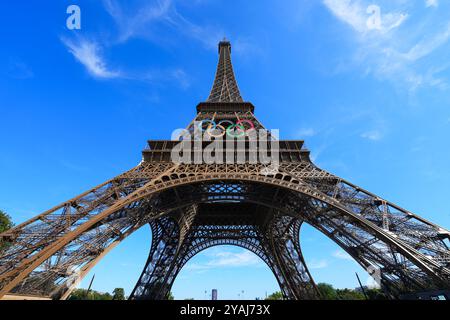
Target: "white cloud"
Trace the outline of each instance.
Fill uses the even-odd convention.
[[[69,161],[64,160],[60,160],[60,164],[64,167],[70,170],[82,173],[89,171],[89,168],[84,166],[73,163]]]
[[[190,87],[191,83],[190,78],[184,70],[180,68],[168,68],[166,69],[158,69],[148,70],[143,73],[137,73],[129,75],[129,79],[131,79],[139,81],[143,81],[151,83],[155,83],[174,82],[178,84],[182,89],[186,89]]]
[[[21,80],[25,79],[29,79],[34,77],[34,73],[33,72],[29,66],[23,62],[19,60],[11,60],[8,66],[7,73],[9,76],[15,79],[21,79]]]
[[[296,132],[296,136],[298,136],[300,138],[307,137],[311,137],[316,135],[317,134],[315,130],[311,128],[305,128],[301,129]]]
[[[427,9],[429,7],[438,7],[439,3],[439,1],[437,0],[426,0],[426,5]]]
[[[367,18],[365,18],[363,12],[363,8],[357,3],[350,0],[324,0],[324,3],[336,17],[353,27],[356,30],[360,32],[364,32],[367,28],[366,24]]]
[[[106,63],[101,55],[101,51],[99,45],[94,41],[89,41],[85,39],[80,39],[76,42],[63,38],[65,39],[61,39],[68,49],[71,54],[82,64],[91,75],[97,78],[101,78],[108,79],[117,78],[121,76],[120,72],[111,70],[107,67]]]
[[[383,134],[380,131],[376,130],[372,130],[374,131],[370,131],[362,133],[361,136],[363,138],[368,139],[372,141],[378,141],[382,139],[383,138]]]
[[[169,68],[162,70],[132,71],[120,72],[108,70],[100,54],[101,43],[109,47],[124,43],[133,38],[138,38],[153,42],[163,46],[168,45],[178,45],[182,41],[179,37],[186,37],[199,41],[205,48],[217,50],[217,43],[226,35],[219,27],[208,25],[202,25],[188,21],[177,9],[174,0],[157,0],[153,1],[131,0],[125,3],[117,0],[103,0],[103,5],[108,14],[112,17],[117,27],[116,35],[101,38],[100,42],[86,42],[75,45],[67,40],[66,44],[77,59],[84,64],[90,73],[96,77],[105,78],[121,77],[130,80],[144,81],[153,83],[158,82],[176,82],[183,89],[188,88],[191,83],[190,78],[182,68],[178,67]],[[239,52],[257,51],[252,43],[246,39],[237,37],[235,49]],[[193,6],[202,4],[202,2],[188,2],[184,4]]]
[[[433,36],[419,42],[413,47],[405,54],[402,54],[404,58],[411,61],[415,61],[427,56],[447,42],[450,38],[450,22],[446,28],[446,29],[438,33]]]
[[[340,249],[336,251],[333,254],[334,257],[339,259],[346,260],[353,260],[353,259],[349,254],[344,251]]]
[[[371,31],[387,32],[398,27],[407,19],[408,15],[404,13],[400,13],[390,12],[386,14],[382,13],[381,8],[377,5],[364,5],[364,3],[360,1],[350,0],[324,0],[323,2],[330,11],[338,18],[352,27],[360,33],[365,33]],[[375,27],[371,27],[374,20],[378,22]],[[379,18],[377,15],[379,12]]]
[[[138,6],[132,13],[127,13],[116,0],[104,0],[103,2],[106,10],[115,21],[119,29],[119,41],[126,41],[131,38],[141,35],[143,33],[149,32],[149,24],[159,20],[166,19],[172,6],[172,0],[160,0],[149,2],[142,6]],[[131,7],[132,1],[127,4]]]
[[[201,25],[195,24],[185,18],[173,7],[173,12],[168,20],[175,29],[182,34],[198,41],[203,44],[206,48],[216,50],[218,42],[223,39],[226,34],[221,28],[216,27],[207,25],[203,26]]]
[[[266,53],[262,48],[265,45],[259,42],[257,44],[254,39],[247,37],[242,37],[241,35],[237,35],[237,36],[233,38],[233,50],[234,54],[253,59],[258,55],[260,56]],[[222,30],[221,33],[225,34]]]
[[[75,41],[64,38],[62,38],[62,41],[68,49],[71,54],[85,67],[89,74],[96,78],[107,79],[121,78],[129,80],[153,83],[175,82],[183,89],[187,89],[190,85],[190,78],[183,69],[179,68],[156,69],[152,70],[134,72],[129,70],[125,72],[121,71],[111,70],[107,65],[101,54],[102,50],[100,44],[95,41],[91,41],[81,38]]]
[[[183,35],[201,42],[205,47],[216,50],[218,41],[224,37],[225,33],[221,29],[214,26],[194,24],[178,12],[174,1],[170,0],[159,0],[155,2],[148,2],[143,5],[139,1],[137,5],[132,1],[127,3],[127,11],[121,6],[117,0],[104,0],[103,2],[106,9],[118,26],[119,32],[119,42],[124,42],[132,38],[143,38],[161,42],[170,42],[172,37],[163,36],[158,30],[161,24],[164,29],[164,34],[170,33],[170,29],[174,30],[179,34]]]
[[[257,265],[261,264],[261,260],[254,254],[248,251],[243,251],[238,253],[228,252],[222,252],[217,254],[215,259],[209,262],[207,266],[218,267],[237,267]]]
[[[351,59],[350,63],[340,63],[349,67],[356,66],[361,67],[364,74],[372,74],[382,80],[387,79],[397,85],[406,85],[411,91],[424,86],[446,89],[448,79],[443,78],[442,72],[450,67],[443,52],[439,55],[438,51],[450,42],[450,23],[448,23],[449,16],[436,10],[425,10],[416,4],[403,1],[396,1],[378,0],[378,5],[368,0],[322,0],[325,7],[340,21],[352,27],[354,33],[349,40],[356,41],[354,54],[343,57],[344,60]],[[426,6],[437,6],[440,2],[428,0]]]
[[[190,85],[189,77],[188,76],[184,70],[177,68],[179,69],[175,69],[170,72],[171,77],[178,82],[183,89],[187,89]]]
[[[308,265],[309,269],[322,269],[328,267],[328,261],[324,259],[320,260],[315,260],[313,259]]]
[[[238,252],[225,251],[218,249],[208,255],[209,261],[202,263],[191,263],[186,266],[186,270],[191,270],[201,272],[214,268],[240,267],[257,266],[262,266],[263,264],[262,260],[254,254],[249,251],[245,250]]]

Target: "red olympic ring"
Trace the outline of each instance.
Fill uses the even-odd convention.
[[[238,138],[244,136],[248,132],[255,129],[255,124],[251,121],[246,119],[240,120],[234,124],[232,120],[222,120],[217,124],[214,120],[207,119],[199,121],[198,127],[202,132],[206,132],[210,137],[218,138],[223,136],[226,134],[232,138]],[[214,134],[211,132],[219,128],[222,132],[218,134]],[[244,124],[250,125],[250,128],[248,129],[245,128]],[[204,126],[205,122],[209,124],[205,130]],[[227,128],[224,124],[226,123],[230,125]]]
[[[254,123],[252,121],[248,120],[247,120],[243,119],[245,120],[241,120],[236,123],[236,127],[242,128],[240,127],[244,128],[244,129],[239,130],[238,128],[239,133],[240,132],[243,130],[245,132],[251,131],[251,130],[255,129]],[[246,130],[245,129],[246,128],[242,125],[241,124],[244,124],[242,123],[246,123],[250,125],[250,129]],[[239,126],[240,124],[241,126]]]

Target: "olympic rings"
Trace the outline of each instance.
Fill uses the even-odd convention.
[[[226,132],[226,131],[225,127],[219,124],[214,127],[213,129],[211,125],[206,131],[209,136],[215,138],[219,138],[224,136]],[[210,132],[217,130],[215,129],[219,128],[221,129],[221,133],[217,134],[213,134]],[[212,129],[214,130],[211,130]]]
[[[247,130],[246,131],[244,126],[239,126],[244,128],[244,129],[243,129],[241,129],[245,132],[255,129],[255,127],[252,121],[248,120],[244,120],[246,119],[242,120],[241,120],[236,123],[236,127],[237,127],[241,124],[245,123],[249,124],[251,128]],[[239,132],[239,129],[238,130]]]
[[[255,124],[251,121],[246,119],[240,120],[235,123],[230,120],[221,120],[218,124],[213,120],[209,119],[205,119],[198,122],[198,129],[202,132],[206,132],[210,137],[215,138],[219,138],[224,136],[225,134],[231,138],[239,138],[244,136],[250,131],[255,129]],[[249,130],[243,125],[246,124],[250,126]],[[205,128],[205,124],[209,125]],[[218,133],[214,131],[219,131]]]
[[[230,125],[226,127],[229,128],[227,127],[232,126],[235,124],[230,120],[221,120],[218,124],[223,126],[225,124],[223,123],[227,123]]]
[[[198,127],[201,131],[202,132],[204,132],[210,128],[211,126],[216,127],[216,123],[212,120],[203,120],[199,122]],[[203,129],[203,125],[205,122],[210,124],[207,129]]]
[[[246,132],[245,133],[245,128],[241,126],[240,129],[241,129],[240,133],[239,130],[235,130],[237,127],[238,129],[238,125],[232,125],[234,126],[230,126],[227,130],[227,135],[232,138],[240,138],[244,136],[245,136]],[[235,134],[234,132],[237,131],[238,133],[239,134]],[[233,133],[231,132],[233,131]]]

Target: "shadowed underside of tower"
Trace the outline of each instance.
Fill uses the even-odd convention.
[[[389,297],[399,298],[406,294],[450,288],[450,258],[449,245],[450,233],[445,229],[312,164],[303,141],[276,141],[279,146],[279,167],[275,172],[262,161],[250,161],[249,133],[265,128],[254,115],[254,106],[242,99],[235,78],[231,61],[231,44],[223,40],[219,45],[219,60],[215,80],[208,100],[199,104],[195,118],[185,130],[190,133],[199,130],[209,135],[211,142],[223,137],[235,144],[244,140],[244,161],[208,163],[204,161],[189,163],[172,162],[171,153],[180,141],[151,140],[143,153],[143,161],[134,168],[17,226],[1,235],[0,272],[0,298],[6,295],[49,297],[55,299],[66,299],[79,281],[109,252],[124,239],[143,226],[148,224],[152,231],[152,243],[147,262],[131,295],[131,299],[165,299],[180,271],[193,256],[210,247],[227,244],[245,248],[260,257],[272,271],[286,299],[319,299],[320,295],[302,255],[300,236],[302,224],[311,225],[335,242],[376,279]],[[237,158],[237,148],[231,151],[232,160]],[[208,144],[201,144],[201,148],[207,150]]]

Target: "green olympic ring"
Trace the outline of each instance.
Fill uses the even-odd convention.
[[[244,136],[245,136],[246,132],[244,127],[236,124],[236,125],[231,126],[227,128],[226,132],[229,137],[234,138],[240,138]],[[239,133],[237,134],[232,133],[232,129],[234,132],[236,128],[238,128],[238,127],[242,130],[239,132],[239,129],[237,130]]]
[[[201,132],[206,132],[210,137],[217,138],[223,137],[226,133],[230,138],[239,138],[244,136],[250,131],[255,129],[255,125],[252,121],[244,119],[234,123],[230,120],[223,120],[217,123],[213,120],[207,119],[199,121],[198,127]],[[250,126],[249,130],[245,128],[244,123]],[[215,133],[213,132],[218,129],[220,129],[221,133]],[[205,130],[204,125],[205,123],[209,125],[207,127]],[[223,125],[226,123],[228,126]]]

